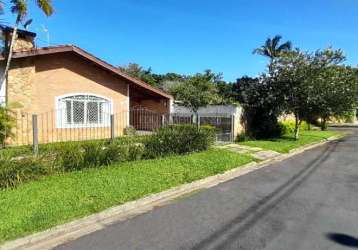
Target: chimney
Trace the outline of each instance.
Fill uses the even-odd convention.
[[[18,29],[17,34],[17,38],[15,43],[13,47],[13,51],[16,52],[20,51],[29,50],[35,48],[35,41],[36,33],[31,32],[24,30]],[[4,38],[5,50],[8,50],[11,40],[14,29],[10,27],[6,26],[1,26],[0,28],[2,32],[2,34]]]

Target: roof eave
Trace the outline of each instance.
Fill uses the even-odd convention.
[[[15,52],[13,54],[13,58],[20,58],[36,56],[52,54],[67,52],[73,52],[82,57],[93,62],[99,66],[114,73],[119,76],[134,84],[149,90],[159,95],[169,99],[174,99],[173,96],[160,89],[154,87],[136,78],[132,77],[120,70],[116,67],[98,58],[76,46],[72,45],[61,45],[63,46],[51,47],[46,47],[28,50]],[[0,56],[0,61],[5,60],[4,56]]]

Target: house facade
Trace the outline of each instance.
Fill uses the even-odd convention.
[[[44,143],[52,141],[60,141],[64,139],[59,136],[71,132],[71,138],[88,136],[91,130],[102,128],[103,137],[107,137],[109,133],[110,119],[112,114],[116,119],[116,135],[122,135],[124,128],[137,123],[138,118],[131,116],[131,110],[136,109],[147,110],[157,115],[169,113],[172,100],[172,96],[139,80],[129,76],[118,69],[83,50],[73,45],[66,45],[53,47],[37,48],[33,45],[36,34],[26,31],[19,31],[18,39],[14,47],[14,53],[7,79],[2,85],[0,92],[0,100],[7,105],[14,105],[18,119],[26,119],[28,124],[28,117],[36,114],[39,119],[38,124],[44,126],[39,131],[40,142]],[[3,31],[8,41],[11,36],[12,29],[7,27]],[[22,131],[18,137],[22,137],[30,131]],[[2,71],[6,58],[2,57],[3,64]],[[29,140],[29,138],[21,138],[20,140]]]

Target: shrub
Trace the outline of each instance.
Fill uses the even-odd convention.
[[[290,119],[290,120],[281,121],[280,123],[282,134],[282,135],[287,134],[293,134],[295,130],[295,120]],[[307,122],[303,121],[302,121],[300,126],[300,130],[309,130],[309,124]]]
[[[131,136],[135,136],[136,134],[136,130],[133,126],[129,126],[125,128],[124,131],[124,135]]]
[[[11,110],[10,112],[7,108],[1,107],[0,108],[0,143],[2,147],[5,145],[6,139],[7,139],[13,136],[12,129],[15,125],[15,120],[13,116],[11,114]]]
[[[276,113],[272,113],[264,108],[260,107],[250,108],[248,107],[244,109],[243,118],[244,122],[245,131],[248,136],[255,139],[266,139],[278,137],[282,135],[281,127],[278,120]]]
[[[0,188],[11,188],[15,187],[20,184],[29,181],[38,179],[43,176],[49,175],[55,172],[55,168],[51,165],[49,161],[43,158],[29,157],[15,160],[3,160],[5,159],[0,160]]]
[[[243,142],[251,140],[252,138],[244,132],[243,132],[239,134],[238,133],[236,140],[234,141],[239,142]]]
[[[107,142],[101,141],[94,142],[93,140],[88,142],[67,144],[63,144],[63,146],[57,148],[56,157],[60,168],[61,168],[65,171],[71,171],[109,165],[116,162],[121,162],[139,160],[143,158],[145,150],[144,149],[144,144],[140,143],[134,143],[122,141]]]
[[[77,144],[73,144],[69,143],[65,146],[57,148],[56,157],[56,162],[64,171],[68,171],[79,170],[83,168],[83,153],[82,148]]]
[[[202,151],[208,149],[213,143],[215,139],[215,129],[211,127],[207,126],[203,126],[199,128],[194,125],[174,125],[158,129],[156,134],[151,137],[146,143],[146,157],[152,158],[169,155],[176,154],[181,154],[198,151]]]

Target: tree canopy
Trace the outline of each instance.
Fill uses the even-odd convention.
[[[221,79],[221,75],[214,74],[209,70],[204,73],[198,73],[193,76],[189,77],[184,81],[183,81],[178,84],[173,86],[170,91],[174,96],[177,101],[178,101],[184,106],[190,109],[195,113],[197,112],[200,107],[204,107],[208,105],[217,103],[220,98],[216,86],[216,82]]]

